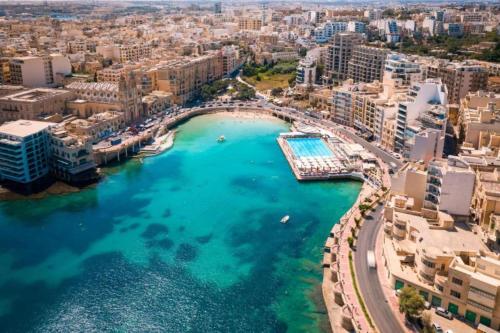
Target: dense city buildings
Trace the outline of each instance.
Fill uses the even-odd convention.
[[[333,228],[324,248],[322,293],[333,332],[397,332],[410,325],[439,333],[438,325],[455,333],[498,332],[500,323],[500,7],[495,3],[365,3],[209,2],[90,3],[27,2],[0,4],[0,196],[6,189],[27,195],[46,190],[66,192],[66,184],[81,188],[107,174],[105,165],[133,158],[130,179],[149,167],[144,158],[160,154],[174,145],[175,126],[185,119],[205,113],[229,111],[237,118],[241,112],[251,112],[252,124],[270,115],[291,122],[292,130],[276,139],[298,180],[355,179],[363,181],[358,200]],[[413,312],[404,308],[408,290],[415,292],[413,303],[423,305]],[[212,139],[221,151],[229,146],[222,132]],[[168,250],[170,239],[153,239],[146,242],[151,249],[160,244]],[[205,237],[197,238],[200,247],[191,252],[203,254]],[[318,211],[337,203],[318,202]],[[171,170],[156,170],[177,176],[174,164]],[[442,312],[456,320],[437,318]],[[22,266],[24,260],[4,266]],[[170,207],[162,215],[171,217]],[[119,233],[131,231],[124,226]]]

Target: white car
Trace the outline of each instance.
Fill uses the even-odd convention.
[[[441,327],[438,323],[433,323],[432,326],[433,328],[435,333],[444,333],[443,329]]]

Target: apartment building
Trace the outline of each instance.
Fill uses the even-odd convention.
[[[35,120],[44,118],[56,114],[65,114],[67,103],[74,98],[74,94],[68,90],[45,88],[34,88],[36,89],[23,90],[0,97],[0,123],[22,119],[29,120]]]
[[[361,45],[356,45],[353,49],[351,58],[348,64],[348,73],[347,77],[355,82],[365,82],[369,83],[378,80],[382,82],[386,58],[389,53],[387,49],[378,48]]]
[[[394,196],[385,211],[385,224],[384,259],[389,275],[390,284],[397,290],[405,286],[410,286],[416,289],[423,298],[434,306],[446,308],[453,314],[463,316],[465,320],[473,325],[481,324],[496,329],[500,327],[500,305],[499,298],[500,276],[500,261],[497,255],[490,252],[479,238],[466,225],[456,223],[450,215],[439,212],[430,217],[413,211],[410,198]]]
[[[224,77],[228,77],[234,73],[238,69],[240,65],[239,52],[238,50],[232,47],[224,47],[222,50],[222,69],[223,75]]]
[[[92,144],[91,142],[82,138],[71,136],[64,128],[64,124],[54,126],[50,129],[49,162],[50,173],[57,178],[72,184],[84,184],[97,179],[96,169],[96,165],[93,159]]]
[[[316,28],[313,33],[314,33],[314,37],[316,42],[322,44],[320,43],[325,43],[331,40],[333,36],[339,33],[346,32],[348,27],[347,22],[339,22],[329,21],[325,23],[320,27]]]
[[[111,59],[122,63],[131,62],[136,62],[145,59],[151,58],[152,54],[152,46],[148,43],[132,42],[128,44],[116,45],[98,45],[96,48],[96,53],[107,59]]]
[[[500,133],[500,120],[499,116],[500,106],[500,94],[491,93],[482,91],[473,93],[469,93],[461,100],[460,105],[458,122],[460,130],[460,140],[463,146],[469,148],[480,149],[483,147],[491,147],[493,142]]]
[[[363,40],[362,35],[354,33],[339,33],[334,35],[330,44],[329,43],[325,63],[325,76],[324,80],[326,84],[331,83],[338,84],[347,79],[348,73],[348,64],[351,59],[354,47],[357,45],[362,44]]]
[[[73,119],[65,124],[65,130],[77,137],[82,139],[87,142],[94,144],[108,137],[114,133],[126,127],[126,124],[123,112],[115,111],[106,111],[104,112],[96,113],[86,119]]]
[[[315,84],[316,80],[316,64],[314,60],[310,57],[306,57],[300,61],[297,67],[296,74],[296,84],[300,85],[304,85],[307,87],[311,87]]]
[[[456,156],[448,156],[448,160],[441,160],[437,159],[429,162],[427,172],[426,191],[424,201],[424,209],[435,211],[442,211],[455,216],[469,216],[476,176],[469,164],[462,159]]]
[[[144,110],[144,116],[149,116],[161,112],[165,112],[172,107],[172,94],[168,92],[160,91],[154,91],[149,94],[143,97],[142,102]]]
[[[384,84],[391,82],[394,88],[403,87],[409,87],[412,83],[420,81],[424,78],[420,64],[416,63],[414,58],[398,53],[390,53],[387,57],[385,64],[384,70],[383,79]],[[393,92],[388,92],[391,94]]]
[[[141,64],[129,64],[125,65],[121,64],[116,64],[109,67],[103,69],[96,72],[97,80],[99,82],[114,82],[118,83],[122,77],[128,77],[132,71],[137,70],[141,68]]]
[[[395,149],[409,157],[418,158],[415,154],[415,150],[420,150],[414,137],[419,133],[425,130],[430,129],[435,130],[440,134],[436,136],[436,140],[432,145],[434,153],[434,157],[441,158],[443,150],[447,116],[447,95],[446,86],[436,79],[428,79],[424,81],[412,84],[406,96],[406,101],[399,102],[396,121]],[[434,136],[426,136],[428,140]]]
[[[488,83],[488,70],[482,66],[478,64],[463,62],[465,63],[452,63],[441,61],[436,61],[428,67],[434,67],[434,69],[428,69],[428,78],[441,78],[442,82],[447,86],[449,103],[455,104],[459,104],[461,99],[465,97],[470,92],[474,92],[480,90],[486,90]]]
[[[248,17],[242,17],[238,19],[238,26],[240,30],[253,30],[260,31],[262,26],[262,20],[260,19]]]
[[[10,84],[21,85],[28,87],[48,87],[56,85],[56,74],[67,75],[71,74],[71,65],[68,58],[59,54],[53,54],[49,56],[40,57],[32,56],[12,58],[9,65]]]
[[[172,103],[182,105],[196,97],[200,92],[201,87],[206,84],[222,78],[223,73],[222,58],[220,52],[193,58],[188,57],[172,60],[161,64],[154,69],[154,77],[153,84],[154,90],[159,90],[172,93]]]

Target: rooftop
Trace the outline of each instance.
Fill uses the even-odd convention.
[[[9,135],[19,137],[25,137],[34,134],[43,130],[55,124],[54,123],[28,120],[19,120],[7,123],[0,126],[0,134]]]

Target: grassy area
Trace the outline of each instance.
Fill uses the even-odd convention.
[[[370,327],[375,328],[375,327],[367,310],[364,301],[360,292],[357,284],[357,280],[355,276],[355,272],[354,270],[352,256],[352,252],[349,252],[349,265],[351,276],[353,282],[353,286],[362,310],[364,314],[364,315],[368,322],[370,326]]]
[[[284,61],[274,64],[259,65],[255,64],[247,64],[243,69],[243,79],[255,87],[260,91],[264,91],[276,88],[287,88],[290,86],[290,82],[294,81],[297,62],[295,61]]]
[[[264,91],[279,87],[284,88],[289,88],[289,80],[293,78],[295,74],[272,74],[265,72],[267,73],[262,73],[258,74],[260,81],[258,81],[257,76],[243,77],[243,79],[249,83],[254,86],[260,91]]]

